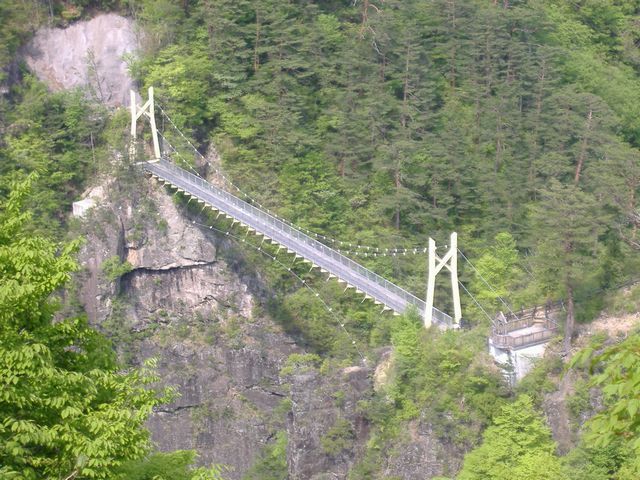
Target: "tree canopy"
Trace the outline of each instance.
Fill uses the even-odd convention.
[[[166,397],[151,386],[157,379],[149,368],[152,364],[139,369],[125,370],[118,368],[113,350],[107,340],[87,325],[85,318],[54,319],[57,303],[54,295],[67,281],[77,267],[73,256],[79,243],[57,244],[43,237],[32,235],[25,228],[31,214],[23,208],[33,176],[27,181],[16,185],[0,206],[0,389],[0,477],[5,478],[113,478],[114,470],[127,461],[143,456],[150,449],[148,432],[142,427],[154,407]]]
[[[509,478],[520,480],[559,480],[563,478],[559,459],[554,456],[555,444],[552,440],[550,430],[534,409],[530,398],[524,394],[513,403],[503,406],[501,412],[493,419],[493,423],[484,432],[482,445],[466,455],[462,470],[456,478],[460,480],[503,480]]]

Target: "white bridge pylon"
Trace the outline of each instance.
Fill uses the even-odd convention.
[[[152,132],[152,137],[154,153],[154,161],[159,161],[161,157],[158,135],[155,118],[154,95],[154,91],[153,87],[149,87],[148,92],[148,100],[144,103],[142,107],[138,107],[136,101],[136,95],[134,91],[130,90],[131,127],[131,139],[130,152],[131,158],[135,158],[135,152],[137,136],[137,121],[142,115],[146,115],[148,117]]]
[[[428,256],[428,270],[427,295],[424,316],[424,324],[425,328],[429,328],[432,324],[433,307],[436,276],[443,268],[447,268],[450,272],[451,276],[451,282],[452,298],[454,306],[454,325],[459,327],[461,318],[462,317],[457,272],[457,232],[452,232],[450,238],[450,242],[449,249],[443,257],[439,257],[436,253],[436,242],[431,238],[429,238]]]
[[[433,323],[450,328],[459,328],[462,315],[458,286],[457,263],[457,233],[451,233],[449,249],[443,257],[437,256],[435,241],[429,237],[427,293],[426,302],[380,276],[336,250],[309,237],[294,225],[287,223],[256,206],[248,204],[240,198],[219,188],[173,164],[167,159],[162,159],[155,118],[154,91],[150,86],[147,101],[141,106],[137,105],[135,92],[131,90],[131,135],[130,158],[135,161],[138,119],[145,115],[148,119],[151,127],[154,159],[139,162],[151,175],[209,207],[240,224],[286,249],[290,252],[328,273],[330,278],[334,277],[360,292],[378,304],[383,304],[385,308],[401,315],[411,304],[420,312],[423,308],[424,327],[429,328]],[[433,306],[437,274],[445,267],[450,271],[454,318]]]

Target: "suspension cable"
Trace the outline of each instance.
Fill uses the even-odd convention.
[[[488,314],[482,306],[476,299],[469,291],[459,279],[458,283],[471,298],[478,307],[487,318],[488,318],[492,325],[494,324],[494,321]]]
[[[422,252],[426,248],[422,246],[387,248],[383,248],[359,244],[352,242],[348,242],[329,237],[298,226],[292,222],[279,216],[235,185],[229,178],[222,173],[220,169],[207,160],[183,133],[160,105],[156,104],[162,115],[170,124],[173,128],[185,141],[188,145],[199,158],[207,163],[208,166],[212,168],[216,175],[234,190],[239,193],[251,203],[255,205],[269,214],[304,233],[329,243],[341,245],[350,249],[371,251],[377,253],[377,255],[359,255],[363,256],[396,256],[394,255],[380,255],[380,253],[387,253],[417,254]],[[162,134],[163,139],[182,160],[198,176],[202,178],[200,174],[195,170],[187,160],[182,157],[175,147],[170,144]]]
[[[366,362],[366,358],[362,353],[352,335],[346,328],[344,321],[339,318],[332,307],[330,307],[325,299],[305,280],[296,272],[292,268],[292,266],[287,266],[274,255],[272,255],[263,248],[246,241],[246,238],[242,238],[231,233],[232,226],[226,231],[222,230],[211,225],[209,225],[192,220],[192,224],[218,232],[229,238],[246,245],[250,247],[264,255],[291,274],[296,279],[307,289],[312,293],[314,297],[318,300],[336,323],[345,333],[362,361]]]
[[[173,128],[186,142],[191,149],[214,170],[215,174],[253,204],[287,224],[305,233],[329,242],[347,246],[357,250],[336,250],[341,253],[367,257],[379,257],[426,253],[428,248],[421,247],[382,248],[356,244],[335,239],[300,227],[272,212],[242,190],[229,179],[215,166],[208,161],[182,132],[160,105],[156,105],[162,115],[170,123]],[[266,256],[291,274],[321,302],[323,306],[347,335],[359,356],[364,361],[364,357],[350,333],[346,329],[344,323],[337,317],[333,310],[314,288],[289,267],[282,263],[276,256],[269,253],[262,248],[246,242],[244,238],[239,237],[212,226],[197,222],[193,219],[192,223],[218,232],[238,242],[244,243]],[[458,251],[486,286],[491,290],[514,317],[518,318],[510,307],[486,280],[459,248]],[[202,178],[198,171],[191,165],[167,139],[164,135],[160,134],[163,140],[171,149],[189,168],[197,177]],[[469,291],[462,282],[457,281],[492,324],[493,320],[479,302]]]
[[[459,248],[458,251],[460,254],[471,267],[478,276],[482,281],[497,297],[500,301],[508,310],[515,318],[518,318],[516,314],[512,310],[509,306],[498,293],[485,279],[482,275],[472,263],[464,254]]]

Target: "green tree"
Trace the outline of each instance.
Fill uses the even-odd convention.
[[[128,462],[118,469],[114,477],[117,480],[222,480],[221,473],[224,469],[218,466],[214,466],[209,468],[194,468],[192,465],[196,459],[196,455],[194,451],[176,451],[167,453],[154,453],[143,458]]]
[[[503,305],[502,301],[508,302],[522,277],[522,272],[518,266],[519,260],[515,240],[509,232],[501,232],[494,237],[494,244],[474,263],[478,273],[474,273],[472,285],[479,301],[483,305],[491,305],[494,311],[504,311],[510,307]]]
[[[614,478],[617,480],[626,480],[634,477],[624,477],[624,469],[628,464],[629,456],[625,451],[624,447],[618,442],[605,446],[595,446],[590,440],[583,438],[581,444],[566,455],[562,460],[565,473],[567,480],[607,480]]]
[[[43,5],[39,2],[32,0],[22,2],[0,2],[0,84],[5,83],[7,73],[6,68],[11,62],[16,51],[21,44],[28,36],[31,31],[38,27],[44,18]]]
[[[0,155],[7,157],[0,164],[0,183],[7,185],[17,178],[22,178],[34,171],[40,174],[32,189],[28,205],[38,221],[28,225],[42,232],[60,234],[72,202],[84,188],[86,179],[97,170],[97,160],[104,158],[98,150],[98,140],[103,129],[105,116],[101,107],[92,104],[85,99],[81,91],[50,93],[44,84],[27,75],[21,84],[15,87],[11,97],[13,105],[7,116],[8,125],[0,145]]]
[[[103,262],[101,266],[101,269],[107,280],[111,281],[115,281],[124,275],[132,271],[134,267],[127,261],[122,261],[118,255],[114,255]]]
[[[487,428],[483,435],[483,444],[465,456],[463,467],[456,479],[461,480],[503,480],[509,478],[520,480],[559,480],[563,478],[559,459],[554,456],[555,444],[552,440],[550,430],[544,423],[543,419],[535,412],[531,399],[524,394],[514,402],[503,407],[500,413],[494,418],[493,425]]]
[[[0,367],[0,477],[29,479],[48,478],[113,478],[113,471],[125,461],[143,456],[149,449],[149,434],[143,427],[152,409],[164,397],[150,386],[157,380],[148,367],[129,371],[120,371],[117,367],[114,354],[104,338],[88,327],[84,317],[52,321],[57,305],[52,295],[63,286],[77,267],[73,257],[79,242],[57,245],[43,237],[31,235],[24,229],[31,215],[23,209],[32,177],[29,181],[16,186],[0,207]]]
[[[640,394],[638,388],[640,381],[640,333],[636,332],[624,341],[609,347],[600,353],[593,355],[593,349],[586,349],[574,358],[573,365],[589,362],[591,372],[594,376],[590,385],[600,387],[604,396],[604,408],[587,422],[585,439],[595,447],[608,448],[622,446],[622,451],[627,450],[630,458],[622,468],[635,476],[640,475]]]
[[[538,275],[537,279],[543,291],[551,298],[559,293],[566,301],[567,312],[564,337],[564,347],[567,352],[570,347],[575,325],[575,296],[581,282],[591,274],[596,264],[596,255],[600,248],[599,237],[603,232],[607,217],[594,197],[574,184],[564,185],[552,179],[540,202],[535,206],[532,219],[537,239],[535,264]]]
[[[315,231],[322,231],[329,229],[334,232],[339,232],[346,213],[346,205],[344,201],[344,197],[339,190],[338,178],[334,175],[324,159],[318,154],[311,153],[307,155],[293,159],[283,167],[280,176],[282,198],[284,207],[280,207],[284,217],[303,227],[308,227]]]
[[[212,120],[213,112],[211,102],[207,101],[208,93],[211,89],[212,78],[211,73],[215,68],[205,41],[206,33],[202,28],[195,32],[200,41],[183,44],[171,44],[157,53],[153,65],[143,63],[137,66],[144,72],[145,85],[157,88],[160,102],[167,106],[166,99],[170,98],[174,101],[169,105],[177,107],[170,113],[174,122],[182,129],[195,129],[200,133],[205,125]]]
[[[391,341],[394,347],[394,368],[391,376],[392,380],[385,391],[385,400],[391,399],[395,408],[385,415],[384,428],[393,431],[401,428],[402,422],[420,416],[422,422],[429,422],[434,430],[453,444],[468,448],[478,442],[478,428],[487,424],[500,406],[502,393],[501,379],[487,370],[484,363],[485,338],[474,331],[460,335],[451,331],[442,333],[435,328],[427,330],[423,328],[422,321],[417,312],[411,312],[395,319],[391,327]]]
[[[288,439],[285,431],[281,430],[276,433],[274,441],[265,447],[260,457],[243,478],[243,480],[284,480],[288,479],[287,450]]]

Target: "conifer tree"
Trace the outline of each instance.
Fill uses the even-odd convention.
[[[537,238],[535,263],[541,288],[549,295],[560,292],[566,303],[566,318],[564,338],[564,351],[569,351],[575,324],[575,297],[581,281],[590,275],[596,264],[596,255],[600,248],[599,238],[603,231],[608,215],[602,210],[594,197],[573,184],[564,185],[556,180],[551,180],[541,200],[535,207],[532,219]]]
[[[535,412],[531,399],[524,394],[514,402],[503,407],[500,413],[494,418],[493,425],[487,428],[483,435],[483,443],[477,448],[466,455],[462,469],[456,480],[502,480],[508,478],[518,480],[559,480],[563,478],[559,460],[554,456],[555,444],[552,440],[550,430],[544,423],[543,419]]]

